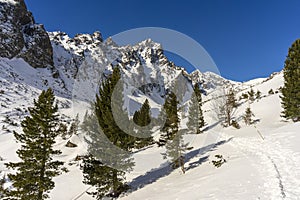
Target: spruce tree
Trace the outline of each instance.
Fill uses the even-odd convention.
[[[163,132],[158,142],[159,146],[165,145],[168,140],[172,140],[175,135],[178,131],[179,125],[178,106],[178,103],[176,95],[172,92],[170,92],[167,96],[167,97],[163,106],[163,107],[162,111],[166,118],[162,131]]]
[[[291,119],[295,122],[300,120],[300,39],[297,39],[292,45],[289,49],[288,55],[285,61],[285,64],[283,72],[284,72],[284,86],[281,91],[282,92],[281,101],[282,99],[283,115],[286,119]]]
[[[248,96],[250,101],[253,102],[255,99],[255,93],[253,89],[251,88],[250,92],[249,90],[248,92]]]
[[[179,103],[175,94],[171,92],[168,96],[166,100],[164,105],[164,109],[166,113],[166,120],[165,124],[163,128],[163,133],[161,138],[160,139],[159,144],[162,145],[166,145],[166,153],[163,154],[165,159],[170,159],[172,168],[175,169],[179,167],[181,167],[182,172],[185,173],[184,164],[184,153],[187,148],[187,145],[189,145],[184,143],[183,138],[184,130],[179,130],[179,125],[180,121],[178,113],[179,108],[178,107],[178,103]]]
[[[72,122],[68,132],[69,137],[73,136],[71,135],[76,135],[78,131],[80,121],[79,120],[79,115],[77,114],[73,122]]]
[[[188,148],[188,143],[184,143],[183,136],[185,130],[180,130],[175,132],[175,129],[174,131],[174,135],[172,139],[167,141],[166,146],[166,153],[163,154],[165,159],[170,159],[172,168],[175,169],[180,167],[183,173],[185,173],[184,162],[185,162],[185,158],[184,156],[185,152]]]
[[[151,121],[151,112],[149,102],[147,98],[139,110],[134,113],[133,118],[134,123],[135,123],[139,126],[138,131],[140,135],[140,138],[137,138],[136,141],[135,147],[137,148],[141,148],[152,144],[153,143],[153,139],[151,135],[150,137],[148,136],[152,134],[147,133],[150,131],[148,129],[144,129],[144,126],[147,126]]]
[[[259,99],[257,100],[261,99],[261,92],[258,90],[257,89],[256,95],[256,99]]]
[[[148,99],[146,99],[142,106],[140,110],[139,110],[134,113],[133,120],[136,124],[140,126],[144,126],[148,125],[151,121],[150,107]]]
[[[0,177],[0,199],[5,197],[5,192],[6,192],[4,188],[5,181],[5,177],[4,175],[1,179]]]
[[[59,120],[57,112],[58,108],[55,102],[54,92],[50,88],[46,91],[42,91],[37,101],[34,99],[34,107],[30,108],[29,109],[30,116],[26,117],[22,122],[23,133],[14,132],[15,139],[22,144],[21,148],[16,152],[21,160],[20,162],[6,164],[7,167],[16,170],[16,173],[9,174],[8,177],[12,182],[13,188],[8,194],[9,199],[36,200],[40,200],[49,198],[48,194],[55,186],[52,180],[53,178],[61,173],[63,162],[59,161],[53,161],[53,156],[61,154],[61,151],[53,149],[57,135],[58,137]]]
[[[201,132],[201,128],[204,127],[205,124],[202,109],[202,102],[201,91],[199,87],[199,84],[196,83],[194,87],[194,91],[192,95],[191,100],[189,107],[189,113],[187,126],[192,133],[200,134]]]
[[[246,125],[250,125],[253,121],[252,120],[252,116],[254,116],[253,112],[251,111],[250,107],[248,107],[245,112],[244,117],[243,115],[243,119]]]
[[[126,171],[130,171],[134,164],[128,152],[133,148],[136,140],[136,138],[127,134],[122,130],[120,129],[115,120],[112,105],[119,106],[117,115],[121,115],[124,118],[129,116],[122,110],[123,103],[122,94],[123,91],[117,91],[118,96],[117,100],[112,100],[113,93],[116,86],[121,77],[119,68],[114,68],[112,75],[102,82],[99,92],[96,96],[96,101],[92,104],[93,109],[90,115],[86,115],[82,125],[82,128],[86,133],[89,139],[86,140],[88,144],[88,151],[89,155],[84,159],[83,167],[84,179],[84,183],[97,187],[97,192],[91,194],[98,199],[108,195],[116,197],[127,188],[123,176]]]
[[[219,108],[219,116],[220,120],[224,120],[224,122],[223,124],[225,127],[230,126],[232,125],[232,121],[234,112],[237,106],[238,106],[237,101],[235,97],[235,92],[233,89],[229,89],[229,90],[225,95],[225,100]]]

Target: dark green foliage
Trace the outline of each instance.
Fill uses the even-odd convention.
[[[248,94],[246,93],[242,93],[242,97],[241,95],[240,100],[243,99],[248,99]]]
[[[140,110],[136,111],[133,116],[133,119],[134,123],[141,127],[138,130],[141,135],[141,137],[136,139],[136,143],[135,146],[136,148],[140,148],[153,144],[153,140],[152,136],[146,137],[142,136],[144,135],[148,136],[143,132],[149,130],[146,128],[147,129],[142,128],[146,126],[151,122],[151,112],[150,108],[149,101],[146,99],[142,106]],[[149,133],[148,135],[150,135]]]
[[[176,95],[172,92],[170,92],[167,97],[163,106],[163,110],[162,111],[165,115],[166,119],[164,125],[162,129],[163,135],[162,133],[161,137],[158,142],[159,146],[165,145],[168,140],[172,140],[175,135],[178,132],[179,124],[178,107],[178,103]]]
[[[261,92],[258,90],[257,89],[256,95],[256,99],[261,99]]]
[[[5,178],[5,177],[4,175],[1,179],[0,177],[0,199],[5,197],[6,195],[5,194],[6,192],[4,188]]]
[[[176,96],[172,91],[167,97],[164,104],[163,109],[165,111],[166,115],[166,120],[163,129],[162,128],[163,133],[159,141],[159,146],[164,145],[166,145],[166,152],[167,153],[163,154],[165,159],[168,158],[171,160],[171,164],[174,169],[180,167],[181,167],[182,172],[185,173],[184,164],[184,153],[187,149],[187,144],[184,143],[183,138],[184,130],[179,130],[179,124],[180,122],[178,114],[178,103],[179,103]]]
[[[189,113],[187,127],[188,127],[190,132],[193,133],[200,134],[201,132],[201,128],[204,127],[205,124],[202,109],[202,102],[201,91],[198,84],[195,84],[194,89],[194,91],[192,95],[191,100],[189,107]]]
[[[268,94],[271,94],[269,95],[273,94],[274,94],[274,93],[273,89],[270,89],[268,92]]]
[[[225,102],[222,102],[222,105],[220,105],[219,110],[219,118],[222,120],[224,120],[223,125],[223,126],[227,127],[232,125],[232,121],[233,115],[235,110],[238,105],[235,96],[235,92],[233,89],[229,89],[229,90],[225,95]]]
[[[300,39],[297,39],[292,45],[289,49],[288,55],[285,61],[284,72],[284,86],[281,91],[282,93],[281,99],[282,101],[282,106],[284,110],[283,112],[283,116],[287,119],[291,119],[296,122],[296,121],[300,121]]]
[[[231,122],[231,126],[237,129],[240,129],[240,125],[239,124],[236,120],[232,120]]]
[[[55,102],[53,91],[50,89],[43,91],[36,102],[34,99],[34,107],[29,108],[30,115],[21,123],[23,129],[23,133],[14,133],[16,140],[22,144],[21,148],[16,151],[21,161],[16,163],[8,163],[6,166],[17,171],[15,174],[9,174],[8,177],[12,181],[14,189],[8,192],[8,196],[12,199],[36,200],[40,200],[48,198],[48,192],[54,188],[54,184],[52,178],[60,174],[62,168],[63,162],[57,161],[53,161],[53,156],[61,154],[60,150],[53,150],[53,146],[55,143],[55,139],[58,135],[59,121],[57,112],[58,108]]]
[[[254,116],[254,115],[251,110],[250,107],[248,107],[245,112],[244,117],[243,115],[243,119],[246,125],[248,125],[252,124],[253,120],[252,121],[252,116]]]
[[[92,194],[98,199],[108,195],[117,196],[124,190],[127,188],[124,182],[123,176],[126,171],[130,171],[134,164],[128,152],[134,147],[136,138],[124,132],[117,124],[115,120],[116,115],[128,120],[128,116],[126,112],[122,110],[123,102],[123,90],[122,90],[116,86],[121,77],[120,70],[115,68],[111,76],[103,82],[99,90],[99,94],[96,95],[96,101],[92,104],[93,109],[90,115],[86,115],[82,125],[82,127],[89,139],[87,139],[89,156],[84,160],[83,170],[84,176],[84,182],[97,188],[97,192]],[[117,107],[114,111],[112,106]],[[113,93],[116,95],[113,100]]]
[[[59,128],[58,131],[60,136],[61,134],[61,136],[64,140],[67,139],[67,130],[68,132],[67,128],[68,128],[66,124],[62,123],[59,124]]]
[[[68,134],[71,138],[72,135],[76,135],[78,130],[79,124],[80,123],[78,114],[77,114],[73,122],[72,122],[68,132]]]
[[[98,122],[104,133],[113,144],[125,150],[129,150],[133,148],[136,138],[130,135],[126,134],[123,130],[119,128],[114,118],[114,114],[117,115],[121,115],[125,117],[122,109],[123,104],[123,98],[122,94],[123,90],[116,92],[120,95],[112,101],[112,97],[114,89],[119,80],[120,80],[121,76],[119,68],[114,68],[113,73],[108,79],[104,81],[99,89],[99,94],[96,95],[96,100],[94,104],[95,112],[96,117],[97,115]],[[116,107],[120,106],[119,113],[113,113],[112,108],[112,104],[116,104]]]
[[[151,121],[150,107],[148,99],[146,99],[142,106],[140,110],[135,112],[133,117],[133,121],[138,125],[140,126],[144,126],[148,125]]]
[[[253,102],[255,99],[255,93],[253,89],[251,88],[250,92],[249,90],[248,93],[248,97],[251,102]]]
[[[178,131],[173,133],[174,135],[172,139],[167,141],[166,146],[166,152],[167,153],[163,154],[165,159],[168,158],[170,159],[172,168],[175,169],[180,167],[183,173],[185,173],[184,162],[185,162],[184,158],[185,159],[184,155],[186,150],[188,149],[188,143],[184,143],[183,139],[183,135],[185,130],[180,130]]]
[[[100,161],[95,159],[94,156],[91,155],[87,156],[83,159],[84,166],[83,164],[82,168],[84,176],[84,183],[87,184],[92,185],[96,187],[96,191],[94,192],[89,192],[87,193],[93,196],[97,198],[95,199],[101,199],[105,196],[108,196],[117,197],[123,192],[127,190],[128,188],[129,187],[124,184],[123,183],[124,179],[124,175],[125,173],[119,170],[111,168],[111,167],[105,165]]]
[[[213,160],[212,162],[215,167],[218,168],[222,166],[223,164],[227,162],[223,157],[222,155],[215,155],[215,158],[218,160]]]

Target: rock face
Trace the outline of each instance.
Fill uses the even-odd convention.
[[[23,0],[0,0],[0,56],[9,58],[18,57],[22,58],[28,63],[32,66],[36,68],[40,68],[47,67],[47,65],[53,65],[53,52],[49,37],[42,24],[36,24],[32,15],[28,10]]]

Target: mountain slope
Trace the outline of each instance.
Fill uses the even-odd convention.
[[[282,72],[272,74],[269,78],[257,79],[242,83],[227,80],[220,76],[210,72],[203,73],[197,70],[189,74],[182,68],[175,65],[165,56],[161,45],[149,39],[134,45],[119,46],[109,38],[104,41],[100,32],[89,34],[79,34],[72,38],[61,32],[46,32],[42,26],[35,23],[33,18],[22,0],[0,0],[0,37],[0,157],[0,165],[1,177],[9,172],[3,163],[19,160],[15,152],[20,146],[13,137],[12,131],[21,132],[20,122],[28,114],[27,107],[32,106],[34,98],[37,98],[41,90],[53,87],[64,123],[69,124],[77,113],[83,115],[90,101],[94,99],[100,81],[104,80],[112,71],[113,67],[120,67],[125,84],[125,105],[131,117],[147,98],[150,103],[152,116],[158,116],[168,90],[177,91],[182,108],[180,129],[186,128],[188,106],[193,84],[200,84],[203,92],[203,108],[206,125],[204,134],[196,135],[188,134],[184,136],[185,141],[190,143],[191,148],[186,155],[186,174],[181,174],[180,170],[171,170],[168,161],[163,159],[164,147],[153,146],[133,153],[136,164],[134,170],[125,176],[132,190],[119,199],[260,199],[297,199],[300,195],[300,167],[299,130],[300,124],[283,121],[281,117],[280,88],[283,84]],[[55,178],[56,188],[49,194],[52,200],[81,199],[94,199],[84,192],[94,189],[82,183],[83,176],[80,167],[80,156],[86,154],[86,146],[83,138],[85,133],[80,130],[78,135],[73,136],[67,140],[59,137],[55,148],[62,150],[62,155],[56,158],[65,162],[69,172]],[[234,88],[237,93],[239,105],[233,116],[241,126],[241,129],[223,128],[217,116],[218,100],[224,98],[224,90]],[[253,125],[247,127],[241,119],[248,105],[255,114]],[[252,89],[262,93],[261,98],[251,102],[239,97]],[[212,163],[218,153],[226,159],[226,163],[219,168],[215,168]],[[66,147],[68,140],[78,145],[75,149]],[[274,90],[275,94],[269,94],[270,89]],[[10,187],[9,180],[4,186]]]

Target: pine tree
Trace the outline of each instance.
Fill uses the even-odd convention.
[[[140,110],[135,112],[133,118],[133,120],[137,125],[142,126],[146,126],[151,122],[150,107],[148,99],[146,99],[142,106]]]
[[[227,126],[231,126],[232,124],[233,115],[236,108],[238,106],[237,103],[235,96],[235,92],[233,89],[229,89],[229,90],[225,95],[225,101],[220,103],[222,103],[219,108],[219,118],[224,121],[223,125],[226,127]]]
[[[1,177],[3,178],[0,178],[0,199],[5,197],[6,195],[5,194],[6,192],[4,188],[5,180],[5,176]]]
[[[166,144],[166,153],[163,154],[165,159],[170,159],[172,168],[175,169],[179,168],[180,167],[183,173],[185,173],[184,162],[185,162],[185,158],[184,156],[185,152],[188,148],[188,143],[184,143],[183,139],[183,135],[185,130],[180,130],[173,133],[174,135],[172,139],[173,140],[168,140]]]
[[[67,139],[68,130],[66,129],[68,128],[66,124],[62,123],[59,124],[59,128],[58,131],[60,136],[61,134],[62,139],[65,139],[63,140]]]
[[[96,100],[93,104],[93,109],[90,115],[86,115],[82,125],[82,128],[86,133],[89,139],[87,139],[89,156],[87,156],[83,163],[84,183],[85,183],[95,186],[98,191],[92,194],[99,199],[106,195],[110,195],[116,197],[127,188],[123,176],[126,171],[130,171],[134,164],[128,152],[133,148],[136,140],[136,138],[127,134],[121,129],[120,129],[115,120],[115,115],[119,115],[122,118],[128,118],[128,115],[122,110],[123,102],[122,88],[116,88],[121,76],[119,68],[114,68],[112,75],[104,81],[99,89],[99,94],[96,95]],[[116,99],[112,99],[114,91],[117,96]],[[118,108],[113,111],[112,106]]]
[[[73,122],[72,122],[68,132],[69,137],[73,136],[71,135],[76,135],[78,130],[80,121],[79,120],[79,115],[77,114]]]
[[[170,92],[167,97],[163,106],[163,110],[162,111],[166,118],[164,125],[162,129],[163,135],[162,133],[161,137],[158,142],[159,146],[165,145],[168,140],[172,140],[175,135],[178,131],[179,125],[178,106],[178,102],[176,96],[173,92]]]
[[[245,112],[244,117],[243,115],[243,119],[246,125],[249,125],[253,122],[252,117],[253,116],[254,116],[253,112],[251,111],[250,107],[248,107]]]
[[[253,89],[251,88],[250,92],[249,90],[248,92],[248,96],[250,101],[253,102],[255,99],[255,93]]]
[[[29,109],[30,116],[26,117],[22,122],[23,133],[14,132],[15,139],[22,144],[21,148],[16,151],[21,161],[16,163],[7,163],[7,167],[18,171],[14,174],[7,175],[13,184],[13,190],[9,191],[8,195],[10,199],[40,200],[49,198],[48,194],[55,186],[52,178],[60,174],[62,169],[63,162],[57,161],[53,161],[53,156],[61,154],[61,151],[52,149],[55,143],[55,139],[59,133],[58,131],[59,121],[57,112],[58,108],[55,102],[54,92],[50,89],[43,91],[36,102],[34,99],[34,107],[30,108]]]
[[[178,107],[178,103],[179,103],[176,96],[172,91],[171,93],[169,93],[167,97],[164,105],[164,109],[166,113],[166,120],[164,126],[162,130],[164,133],[161,137],[159,143],[159,145],[166,145],[166,153],[163,154],[165,159],[168,158],[171,160],[171,164],[173,169],[175,169],[179,167],[181,167],[182,172],[185,173],[184,164],[184,152],[186,151],[187,147],[188,144],[185,144],[183,140],[183,136],[184,130],[179,130],[179,125],[180,121],[178,113],[179,108]]]
[[[87,155],[83,160],[84,166],[82,167],[84,176],[84,181],[82,181],[86,184],[92,185],[96,187],[96,191],[92,192],[86,192],[89,194],[95,197],[100,200],[101,199],[105,196],[117,197],[124,191],[128,189],[127,185],[123,183],[124,179],[125,172],[115,169],[104,164],[100,161],[96,159],[93,155]],[[112,190],[110,194],[108,193]]]
[[[151,122],[151,118],[150,107],[148,99],[146,99],[142,106],[140,110],[136,111],[133,116],[133,120],[139,127],[138,128],[138,132],[140,136],[140,138],[137,138],[135,146],[137,148],[141,148],[152,144],[153,142],[153,138],[149,130],[144,128],[144,126],[146,126]]]
[[[257,89],[256,95],[256,99],[261,99],[261,92],[258,90]]]
[[[202,102],[201,91],[199,87],[199,84],[195,84],[194,89],[194,91],[192,95],[191,100],[189,107],[189,113],[187,126],[192,133],[200,134],[201,132],[201,128],[204,127],[205,124],[202,109]]]
[[[291,119],[295,122],[300,120],[300,39],[297,39],[292,45],[289,49],[288,55],[285,61],[285,64],[283,72],[284,72],[284,86],[281,91],[282,92],[281,101],[282,99],[283,115],[286,119]]]

